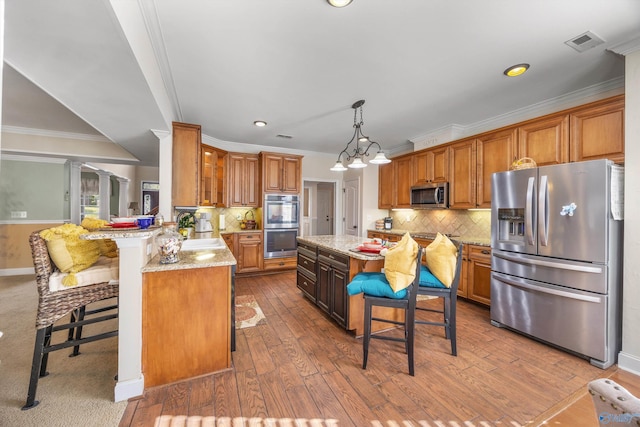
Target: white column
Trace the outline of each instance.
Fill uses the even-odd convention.
[[[118,339],[118,379],[114,391],[114,398],[116,402],[123,401],[133,397],[142,395],[144,390],[144,377],[142,371],[142,278],[141,268],[148,262],[152,237],[129,237],[127,238],[115,238],[119,251],[119,296],[118,300],[119,308],[118,320],[119,324]]]
[[[109,220],[110,212],[110,179],[111,173],[104,171],[100,170],[95,172],[99,175],[99,218],[105,220]]]
[[[127,211],[128,207],[128,189],[130,181],[128,178],[117,177],[119,184],[119,204],[118,215],[123,217],[128,215]]]
[[[81,169],[82,163],[72,161],[70,165],[70,219],[71,223],[79,225],[81,221]]]
[[[171,200],[172,190],[172,132],[157,130],[151,130],[159,140],[159,213],[162,214],[166,221],[170,221],[172,217],[172,204]]]

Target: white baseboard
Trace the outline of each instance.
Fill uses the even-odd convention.
[[[32,266],[28,268],[16,268],[4,269],[0,269],[0,276],[10,276],[27,275],[31,275],[35,274],[35,270]]]
[[[636,375],[640,376],[640,357],[627,353],[621,351],[618,356],[618,367],[623,370],[630,372]]]
[[[125,401],[131,398],[143,395],[144,391],[144,377],[142,374],[141,377],[136,379],[129,380],[123,381],[118,381],[115,386],[114,393],[114,398],[115,402]]]

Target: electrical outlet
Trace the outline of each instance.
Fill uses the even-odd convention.
[[[11,218],[14,219],[23,219],[27,218],[27,211],[11,211]]]
[[[242,219],[241,215],[239,214],[237,215],[236,216],[236,220],[241,221]]]

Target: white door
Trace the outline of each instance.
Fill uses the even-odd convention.
[[[344,181],[344,216],[345,234],[349,235],[358,236],[360,235],[359,222],[359,178]]]
[[[334,234],[334,192],[335,184],[332,183],[328,184],[320,183],[317,187],[317,235],[330,235]]]

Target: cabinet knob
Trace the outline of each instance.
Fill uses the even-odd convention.
[[[488,250],[482,250],[481,253],[487,255],[491,254],[490,253],[490,251]]]

